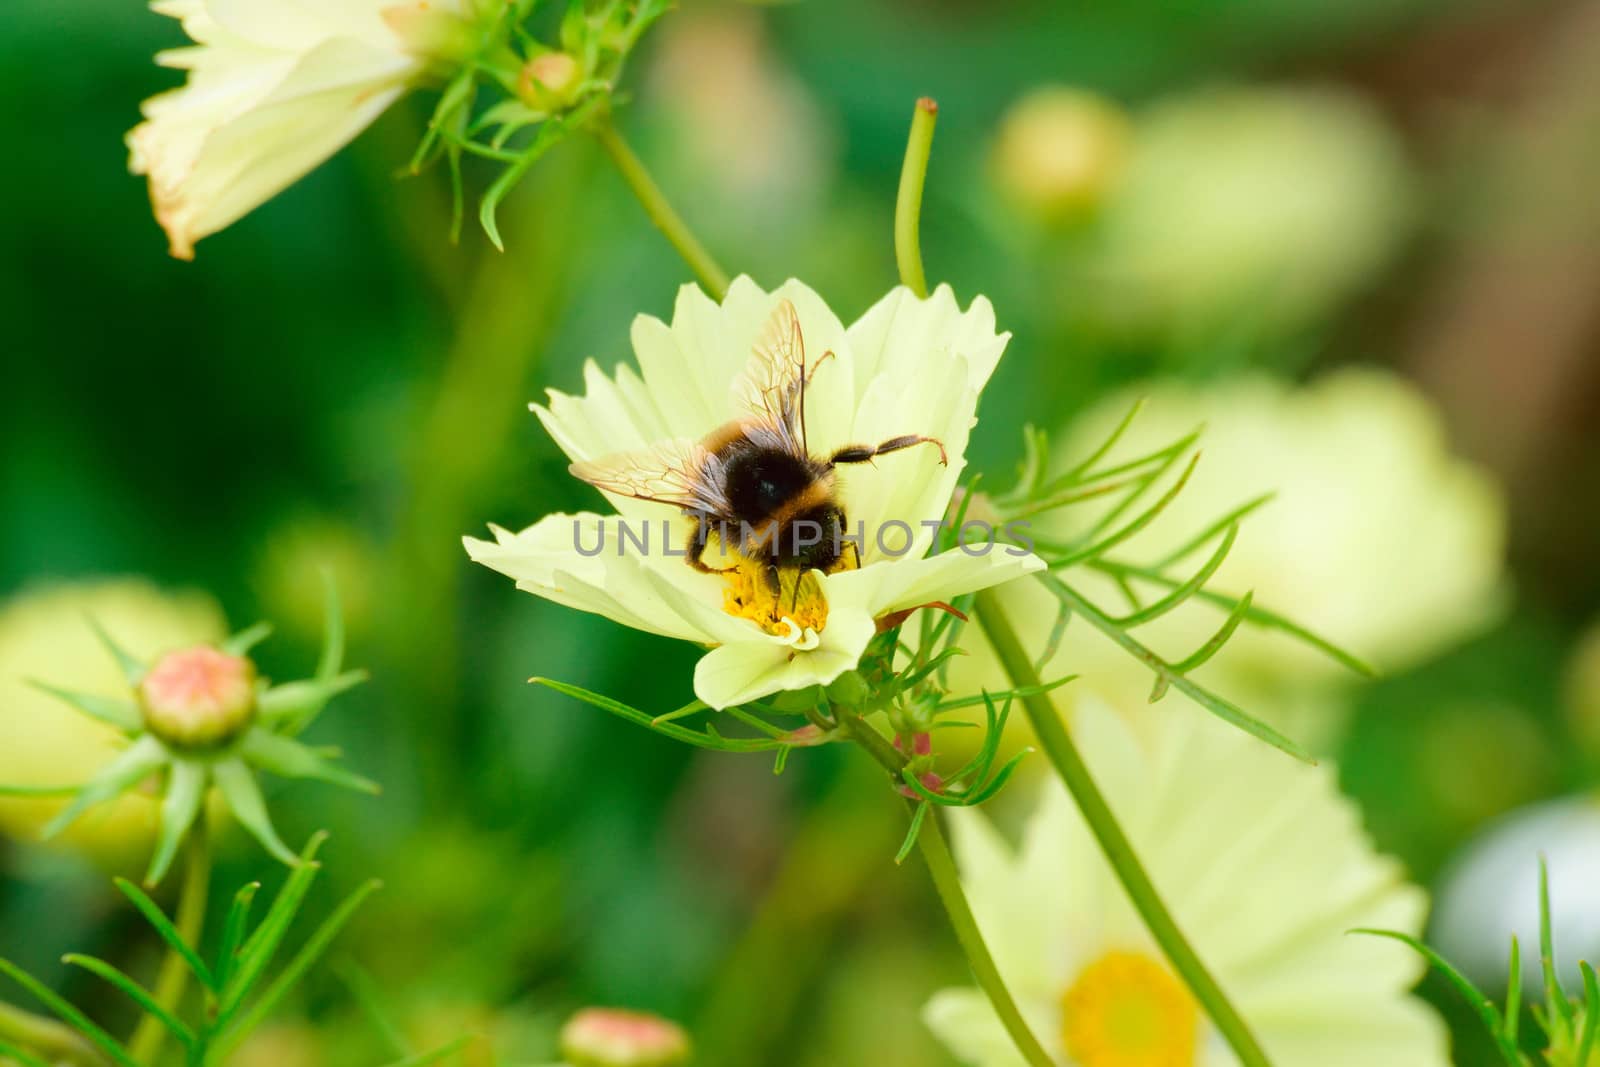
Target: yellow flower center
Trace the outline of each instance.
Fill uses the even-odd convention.
[[[1192,1067],[1196,1062],[1198,1015],[1196,1005],[1185,987],[1160,963],[1138,952],[1111,951],[1082,970],[1062,998],[1064,1043],[1073,1062],[1081,1067]]]
[[[739,557],[732,569],[724,572],[724,610],[732,615],[752,620],[767,633],[785,638],[802,647],[814,647],[816,635],[824,629],[828,616],[828,604],[815,571],[788,567],[776,569],[777,588],[773,588],[772,571],[765,562]],[[856,569],[859,564],[852,544],[828,573]]]

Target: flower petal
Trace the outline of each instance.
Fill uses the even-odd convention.
[[[832,612],[844,604],[860,606],[873,618],[936,601],[944,601],[1007,582],[1045,567],[1038,557],[1011,547],[997,545],[981,556],[959,548],[930,557],[875,562],[858,570],[839,572],[822,578],[822,585]]]
[[[604,616],[636,629],[700,643],[719,640],[718,631],[709,632],[680,612],[682,602],[644,554],[622,548],[619,516],[552,514],[516,534],[492,525],[495,542],[463,538],[469,557],[516,580],[518,587],[565,605]],[[713,576],[699,574],[680,564],[679,580],[689,585],[717,585]],[[714,587],[696,591],[696,599],[707,600],[721,596]],[[724,615],[730,624],[740,621]]]
[[[696,666],[694,684],[696,695],[711,707],[719,710],[776,693],[829,684],[857,664],[876,630],[872,616],[832,605],[818,648],[803,652],[778,638],[768,636],[751,627],[759,636],[725,644],[709,652]]]
[[[964,1063],[979,1067],[1026,1067],[1026,1061],[1018,1051],[988,1000],[980,990],[973,988],[953,988],[939,991],[929,1001],[923,1011],[923,1021]]]

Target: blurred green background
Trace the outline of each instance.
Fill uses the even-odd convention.
[[[510,1064],[551,1057],[554,1028],[572,1007],[595,1002],[658,1010],[692,1027],[707,1065],[933,1064],[950,1062],[917,1020],[921,1002],[965,973],[921,871],[890,861],[904,826],[873,774],[847,751],[801,751],[776,778],[765,760],[691,752],[523,682],[546,674],[663,711],[685,700],[694,651],[532,599],[465,559],[459,536],[592,504],[524,406],[547,386],[577,391],[582,360],[624,360],[632,313],[667,315],[686,272],[591,145],[575,139],[554,152],[502,210],[506,255],[471,228],[451,247],[446,176],[399,177],[431,100],[409,99],[327,166],[200,248],[195,264],[172,262],[120,142],[143,98],[174,83],[150,58],[178,29],[132,0],[11,0],[0,20],[0,110],[5,386],[0,392],[0,595],[119,574],[213,594],[233,625],[275,620],[262,668],[286,679],[310,670],[319,634],[319,567],[334,569],[349,609],[353,660],[375,676],[327,712],[314,733],[387,788],[381,800],[299,785],[273,805],[289,841],[330,828],[323,906],[373,873],[388,883],[337,949],[369,970],[417,1041],[482,1028]],[[1227,380],[1247,372],[1308,381],[1350,364],[1391,370],[1430,397],[1457,453],[1495,487],[1493,608],[1481,620],[1415,619],[1422,651],[1378,682],[1328,682],[1318,734],[1379,845],[1436,889],[1454,856],[1496,819],[1594,786],[1600,749],[1600,673],[1577,650],[1600,611],[1600,115],[1600,4],[1377,0],[1069,5],[1018,2],[703,4],[688,0],[651,35],[633,68],[624,130],[722,262],[768,285],[801,276],[850,320],[894,282],[890,213],[912,100],[928,93],[942,105],[923,228],[930,275],[992,299],[1014,341],[984,402],[972,462],[1003,485],[1020,455],[1023,422],[1059,428],[1113,392]],[[69,947],[148,967],[149,938],[107,889],[104,859],[0,840],[0,949],[123,1024],[126,1009],[54,962]],[[376,1045],[332,967],[321,971],[251,1054],[267,1065],[373,1063]],[[230,834],[218,887],[280,875],[259,851]],[[1038,109],[1029,128],[1015,105],[1052,83],[1100,94],[1096,105]],[[1490,1063],[1462,1011],[1431,980],[1425,988],[1457,1024],[1460,1063]],[[1565,900],[1600,943],[1593,889]],[[1499,953],[1509,926],[1466,934]],[[1373,613],[1408,594],[1378,588]],[[1420,551],[1395,520],[1395,551]]]

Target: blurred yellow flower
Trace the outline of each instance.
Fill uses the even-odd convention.
[[[178,647],[221,640],[227,631],[220,607],[209,597],[198,592],[165,593],[141,579],[127,578],[60,585],[23,593],[0,609],[0,785],[43,787],[78,785],[90,779],[122,750],[119,732],[29,685],[31,679],[70,685],[74,690],[106,698],[127,698],[127,681],[90,626],[91,617],[131,654],[148,659]],[[55,839],[115,862],[147,849],[156,829],[158,810],[152,799],[133,792],[88,813]],[[70,798],[0,798],[0,830],[23,840],[37,840],[41,829],[70,802]]]
[[[1006,112],[991,154],[990,170],[1002,193],[1019,207],[1045,222],[1061,221],[1095,206],[1120,177],[1130,149],[1131,135],[1129,119],[1113,102],[1087,91],[1064,86],[1045,86],[1027,93]]]
[[[1265,328],[1294,326],[1320,317],[1385,266],[1407,228],[1408,172],[1400,145],[1375,109],[1361,98],[1332,89],[1212,89],[1161,102],[1137,118],[1132,151],[1125,174],[1105,206],[1103,248],[1096,265],[1118,300],[1118,312],[1137,325],[1211,326],[1239,317]]]
[[[1272,609],[1389,672],[1413,666],[1476,632],[1493,619],[1503,598],[1506,509],[1500,492],[1485,474],[1451,454],[1440,416],[1418,389],[1384,371],[1340,371],[1303,387],[1257,376],[1206,386],[1159,384],[1106,400],[1073,424],[1061,453],[1069,462],[1087,455],[1113,431],[1138,396],[1146,402],[1105,465],[1155,450],[1202,426],[1200,460],[1187,484],[1156,521],[1117,550],[1117,558],[1138,564],[1159,561],[1237,507],[1266,493],[1274,496],[1244,519],[1232,550],[1207,587],[1237,596],[1254,591],[1256,605]],[[1325,749],[1339,721],[1340,687],[1358,675],[1295,637],[1245,624],[1195,677],[1314,749]],[[1073,672],[1081,677],[1054,695],[1062,706],[1090,691],[1127,711],[1148,706],[1152,677],[1141,664],[1081,620],[1073,622],[1044,672],[1053,677]],[[1223,621],[1224,609],[1194,599],[1134,633],[1159,653],[1179,659],[1201,646]],[[1057,609],[1055,598],[1036,583],[1019,581],[1002,590],[1030,652],[1041,655]],[[981,633],[966,637],[972,655],[951,664],[951,677],[962,690],[1006,688]],[[1071,536],[1087,529],[1106,506],[1090,501],[1036,520],[1040,536]],[[1102,603],[1122,610],[1124,594],[1106,577],[1077,568],[1068,577]],[[1174,564],[1167,573],[1185,578],[1204,563],[1214,540]],[[1161,594],[1144,585],[1147,603]]]
[[[1105,462],[1154,450],[1203,425],[1199,463],[1184,489],[1156,522],[1126,545],[1123,558],[1158,561],[1234,508],[1264,493],[1273,497],[1243,521],[1237,540],[1210,585],[1237,595],[1253,589],[1259,602],[1391,671],[1414,665],[1484,626],[1499,606],[1507,520],[1503,496],[1486,474],[1452,454],[1441,416],[1419,389],[1388,373],[1365,369],[1339,371],[1304,387],[1255,376],[1206,387],[1159,385],[1140,391],[1146,402],[1130,430]],[[1280,634],[1244,626],[1219,657],[1231,671],[1294,684],[1339,680],[1350,673],[1314,649]],[[1221,621],[1216,610],[1192,604],[1139,631],[1158,647],[1198,646]],[[1123,395],[1108,400],[1076,422],[1067,440],[1067,455],[1084,456],[1108,435],[1134,399]],[[1067,523],[1087,524],[1096,510],[1088,506],[1061,513]],[[1184,567],[1197,568],[1207,555],[1205,548],[1186,556]]]
[[[1358,926],[1418,933],[1427,907],[1424,892],[1406,882],[1397,864],[1375,853],[1361,828],[1357,808],[1339,795],[1331,769],[1300,764],[1204,714],[1179,715],[1149,744],[1139,738],[1116,712],[1086,700],[1073,715],[1074,734],[1100,785],[1176,919],[1275,1063],[1297,1067],[1446,1067],[1446,1029],[1429,1008],[1406,992],[1424,970],[1420,957],[1402,944],[1347,933]],[[1015,852],[983,815],[964,809],[952,813],[955,847],[977,920],[1029,1025],[1058,1064],[1074,1067],[1221,1067],[1237,1063],[1149,937],[1073,804],[1052,778]],[[960,987],[937,993],[924,1010],[927,1023],[963,1061],[983,1067],[1022,1067],[1023,1062],[982,992]]]
[[[190,71],[186,85],[148,99],[143,106],[144,121],[127,134],[131,172],[148,176],[156,218],[167,232],[172,255],[189,260],[196,240],[222,229],[287,187],[348,143],[426,72],[431,58],[463,48],[465,0],[155,0],[152,10],[179,19],[195,45],[161,52],[157,63]]]

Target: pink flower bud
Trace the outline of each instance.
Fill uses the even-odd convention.
[[[560,1041],[563,1056],[574,1067],[676,1067],[687,1062],[690,1054],[690,1042],[683,1029],[671,1021],[652,1015],[619,1009],[589,1008],[576,1013],[562,1029]]]
[[[568,106],[575,100],[584,72],[577,59],[563,52],[546,52],[534,57],[525,65],[520,73],[517,86],[518,96],[529,106],[541,111]]]
[[[198,646],[165,654],[145,676],[138,691],[146,728],[159,739],[176,748],[209,748],[225,744],[240,735],[253,721],[256,710],[256,670],[249,659],[227,654],[208,646]]]

